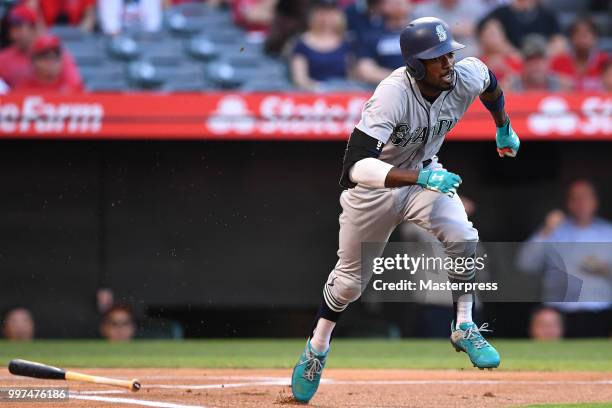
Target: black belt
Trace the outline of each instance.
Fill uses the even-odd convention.
[[[430,163],[431,165],[432,159],[428,159],[422,162],[422,168],[426,168]]]

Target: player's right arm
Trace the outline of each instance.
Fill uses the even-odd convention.
[[[382,83],[364,107],[361,120],[357,125],[351,135],[345,153],[340,185],[345,188],[353,188],[358,184],[373,188],[383,188],[398,187],[417,184],[425,188],[443,193],[453,197],[461,181],[459,176],[442,169],[429,170],[401,169],[378,159],[384,146],[388,141],[394,129],[401,121],[405,114],[408,99],[404,90],[393,84]]]
[[[378,159],[383,146],[382,142],[373,138],[356,128],[352,134],[346,149],[340,186],[347,188],[353,188],[358,184],[374,188],[386,188],[407,186],[416,184],[428,189],[445,194],[452,197],[461,183],[461,178],[457,175],[443,169],[429,170],[402,169]]]
[[[445,194],[452,198],[455,194],[462,181],[460,177],[456,174],[443,169],[428,170],[424,169],[420,170],[402,169],[394,167],[387,175],[385,181],[385,187],[398,187],[415,184],[427,189]]]

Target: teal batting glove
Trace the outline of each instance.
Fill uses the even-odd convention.
[[[500,157],[508,156],[509,157],[515,157],[519,149],[520,143],[519,137],[514,131],[511,126],[509,118],[506,123],[500,127],[497,127],[496,134],[496,138],[497,150]]]
[[[421,170],[417,180],[417,185],[430,190],[442,193],[452,198],[456,194],[456,190],[462,182],[460,176],[451,172],[441,169],[439,170]]]

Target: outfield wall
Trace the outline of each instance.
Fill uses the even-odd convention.
[[[25,140],[0,142],[0,269],[0,309],[23,303],[34,311],[39,336],[79,337],[96,335],[95,291],[100,286],[111,286],[119,298],[146,312],[147,307],[166,308],[206,307],[220,309],[275,310],[277,322],[292,320],[283,310],[311,310],[318,303],[322,281],[336,261],[340,188],[337,183],[344,142],[104,142]],[[564,183],[576,176],[590,177],[600,186],[609,185],[609,145],[603,142],[525,142],[516,160],[498,159],[493,142],[448,142],[439,154],[445,166],[464,177],[460,192],[475,201],[478,209],[473,219],[484,241],[522,241],[539,223],[547,211],[562,204]],[[612,191],[602,191],[602,214],[612,218]]]

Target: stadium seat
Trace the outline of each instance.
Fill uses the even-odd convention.
[[[160,74],[159,70],[150,62],[145,60],[138,60],[130,63],[128,67],[128,79],[130,84],[137,89],[154,89],[163,84],[164,80]]]
[[[222,61],[216,61],[209,64],[206,68],[206,76],[209,81],[217,87],[224,89],[231,89],[239,87],[244,81],[244,77],[240,78],[237,75],[236,69],[226,62]]]
[[[117,77],[113,76],[111,77],[107,77],[103,75],[97,76],[86,83],[86,89],[92,92],[102,92],[119,91],[128,90],[130,86],[127,79],[123,74]]]
[[[280,76],[288,78],[289,76],[289,70],[287,65],[279,60],[265,56],[261,60],[260,64],[266,67],[266,71],[269,76]]]
[[[257,63],[256,65],[255,63],[251,65],[236,65],[230,64],[234,69],[236,78],[238,78],[241,82],[245,82],[253,78],[265,78],[270,79],[276,77],[267,72],[266,67]]]
[[[136,58],[141,54],[141,50],[139,45],[133,38],[125,36],[118,36],[109,39],[108,43],[108,47],[109,54],[113,57],[117,59],[128,61],[134,60]]]
[[[371,91],[373,87],[370,85],[365,84],[357,81],[341,79],[332,80],[326,81],[322,84],[322,89],[326,92],[356,92]]]
[[[51,28],[50,32],[60,38],[63,42],[68,41],[79,41],[86,37],[91,36],[90,34],[85,32],[79,27],[67,25],[56,25]]]
[[[214,85],[207,81],[205,77],[204,66],[199,63],[195,63],[183,62],[182,64],[175,66],[158,66],[156,67],[159,77],[163,79],[164,83],[160,89],[161,91],[194,92],[214,88]]]
[[[203,21],[205,21],[207,25],[206,25],[205,29],[211,29],[216,27],[227,26],[235,26],[231,16],[230,12],[223,12],[213,11],[208,13],[203,16]]]
[[[113,62],[94,66],[86,66],[80,67],[80,72],[83,79],[86,84],[91,81],[96,81],[103,78],[106,79],[121,78],[125,76],[125,72],[126,68],[124,64],[120,63]]]
[[[612,37],[605,37],[600,39],[599,44],[600,48],[605,51],[609,53],[612,53]]]
[[[194,2],[185,2],[171,7],[167,9],[166,14],[173,13],[179,13],[188,17],[195,16],[201,16],[211,12],[211,10],[206,4]]]
[[[210,61],[218,56],[218,50],[214,43],[207,37],[203,36],[197,36],[190,39],[187,43],[186,50],[188,54],[197,59],[205,61]]]
[[[206,81],[203,72],[196,76],[179,74],[173,75],[166,81],[161,89],[162,91],[173,92],[196,92],[213,89],[213,85]]]
[[[142,51],[141,56],[145,59],[156,65],[174,65],[184,57],[182,41],[168,38],[158,41],[152,41],[140,42],[139,46]]]
[[[163,79],[168,80],[175,76],[190,76],[194,78],[198,77],[200,78],[204,78],[204,64],[184,62],[180,64],[172,66],[156,66],[157,72]]]
[[[203,32],[208,36],[216,43],[231,44],[229,45],[235,44],[236,45],[245,43],[245,32],[239,29],[234,26],[224,26],[222,27],[216,27],[213,29],[204,29]]]
[[[52,28],[63,40],[74,55],[81,70],[87,89],[94,91],[105,91],[133,89],[158,89],[163,91],[192,92],[214,89],[240,89],[258,91],[286,91],[295,89],[288,78],[286,63],[265,56],[261,44],[249,43],[243,31],[234,25],[229,11],[215,9],[200,3],[186,3],[169,8],[164,12],[165,26],[160,32],[150,33],[137,30],[131,31],[126,29],[121,36],[110,38],[97,34],[93,35],[82,32],[79,28],[59,26]],[[105,54],[110,55],[115,62],[109,63]]]
[[[71,52],[79,66],[83,66],[100,65],[106,61],[107,57],[103,50],[101,39],[96,37],[88,37],[75,41],[66,41],[62,44]]]
[[[200,28],[209,29],[215,27],[233,25],[233,21],[230,13],[227,11],[209,7],[205,4],[193,2],[195,3],[183,3],[167,9],[166,16],[169,16],[173,14],[180,14],[185,17],[186,20],[194,22],[198,21],[208,23]]]
[[[173,34],[181,36],[189,36],[199,33],[202,27],[190,20],[181,13],[171,12],[166,17],[166,24],[167,26]]]
[[[242,85],[240,89],[245,92],[287,92],[296,90],[292,83],[288,80],[284,78],[255,78],[246,82]]]
[[[171,34],[163,25],[160,30],[152,32],[148,31],[141,30],[139,29],[132,32],[128,31],[129,35],[136,41],[139,43],[142,42],[147,42],[162,41],[168,38],[171,38]]]
[[[220,57],[229,63],[234,66],[246,66],[263,65],[264,61],[264,55],[260,45],[237,43],[232,44],[228,44],[221,48]]]

